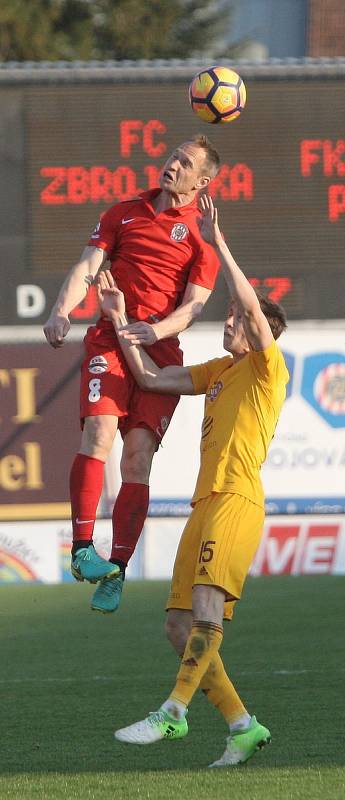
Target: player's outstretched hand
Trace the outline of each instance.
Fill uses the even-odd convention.
[[[125,314],[125,301],[123,293],[118,288],[110,271],[111,270],[101,270],[98,275],[97,280],[97,290],[100,306],[102,311],[105,316],[111,318],[112,314],[114,311],[120,314]]]
[[[205,241],[215,246],[221,244],[222,240],[222,236],[218,224],[218,213],[217,208],[214,207],[212,199],[208,194],[202,194],[199,199],[199,206],[202,213],[202,217],[199,221],[199,226],[201,235]]]
[[[145,322],[138,322],[134,323],[131,323],[123,327],[118,333],[118,335],[127,340],[132,345],[141,345],[148,346],[154,344],[158,339],[155,329],[155,326]]]
[[[63,315],[60,313],[52,313],[43,328],[44,334],[48,342],[53,348],[57,349],[63,346],[66,337],[70,328],[70,323],[68,317]]]

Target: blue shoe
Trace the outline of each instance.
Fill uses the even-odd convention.
[[[109,576],[117,576],[120,571],[120,567],[100,557],[97,553],[92,545],[84,548],[80,548],[72,557],[71,564],[71,572],[75,579],[79,581],[87,580],[91,583],[96,583],[102,579]]]
[[[121,600],[124,580],[124,573],[120,572],[117,576],[105,577],[99,584],[92,598],[91,605],[91,609],[105,613],[115,612],[118,608]]]

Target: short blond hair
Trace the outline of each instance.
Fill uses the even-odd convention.
[[[206,135],[198,133],[191,140],[192,142],[203,150],[205,154],[205,167],[209,172],[211,178],[214,178],[217,174],[220,168],[220,158],[218,152],[209,139]]]

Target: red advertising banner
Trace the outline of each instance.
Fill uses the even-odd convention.
[[[266,522],[263,537],[252,566],[251,575],[315,574],[342,574],[345,566],[345,523],[344,518],[338,517],[333,519],[329,517],[325,520],[305,516],[297,518],[292,522],[280,517],[278,521]]]

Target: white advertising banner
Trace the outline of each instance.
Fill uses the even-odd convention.
[[[345,575],[345,515],[315,516],[304,515],[296,516],[284,516],[266,518],[262,540],[250,571],[250,575]],[[27,582],[58,583],[74,581],[70,572],[71,529],[65,521],[45,522],[34,523],[27,522],[12,522],[0,524],[0,585]],[[134,556],[131,560],[127,573],[127,578],[154,579],[167,579],[171,577],[175,555],[186,518],[174,518],[148,518]],[[95,545],[99,553],[109,558],[111,542],[111,520],[96,520]]]
[[[12,522],[10,523],[0,523],[0,583],[12,583],[31,582],[56,583],[60,582],[62,576],[61,567],[59,531],[60,526],[59,522],[32,523]]]
[[[45,583],[75,582],[70,570],[72,535],[71,523],[65,520],[52,521],[22,522],[0,522],[0,583],[12,583],[33,581]],[[112,519],[97,519],[95,528],[94,543],[97,550],[105,559],[110,557],[112,530]],[[141,564],[143,539],[139,544],[128,568],[128,578],[142,576],[143,570]]]

